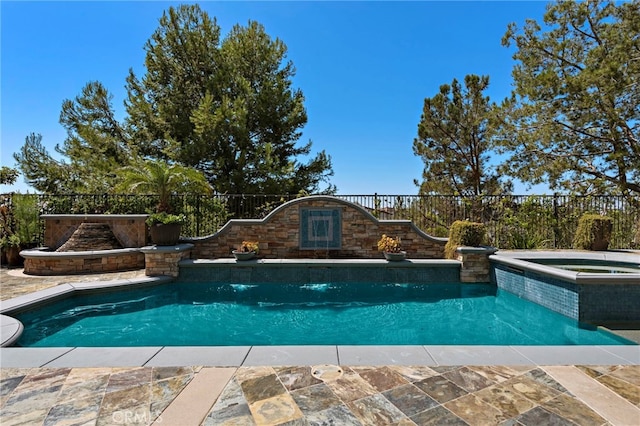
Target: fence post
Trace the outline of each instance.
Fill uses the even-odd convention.
[[[559,234],[560,232],[558,223],[559,223],[558,201],[557,200],[558,194],[554,192],[553,198],[554,220],[554,224],[553,228],[554,236],[553,249],[557,248],[559,239]]]
[[[196,217],[196,236],[200,236],[201,223],[203,215],[201,210],[202,202],[201,204],[201,199],[203,195],[197,195],[197,198],[195,211],[197,212]]]

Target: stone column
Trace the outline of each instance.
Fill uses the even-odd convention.
[[[460,281],[464,283],[483,283],[490,282],[490,265],[489,256],[495,253],[498,249],[494,247],[464,247],[457,247],[457,260],[461,261],[462,264],[460,272]]]
[[[179,273],[179,262],[183,259],[189,258],[194,245],[189,243],[172,246],[147,246],[139,249],[145,254],[145,275],[150,276],[165,276],[178,277]]]

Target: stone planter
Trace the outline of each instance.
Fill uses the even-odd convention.
[[[612,231],[612,225],[609,221],[609,223],[605,224],[599,229],[595,231],[594,239],[591,246],[591,250],[598,251],[606,251],[609,245]]]
[[[400,252],[383,252],[384,256],[387,261],[401,261],[406,259],[406,254],[405,250]]]

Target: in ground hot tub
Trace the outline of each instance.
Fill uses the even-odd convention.
[[[616,322],[640,322],[640,254],[636,252],[539,251],[500,251],[490,257],[492,265],[492,280],[498,287],[582,322],[601,324]]]

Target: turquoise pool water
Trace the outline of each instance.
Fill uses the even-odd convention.
[[[17,316],[26,328],[17,345],[27,347],[112,346],[183,346],[290,345],[611,345],[632,343],[606,332],[584,326],[568,318],[489,285],[463,284],[423,284],[341,283],[304,285],[294,284],[217,284],[180,282],[133,290],[72,297]]]

